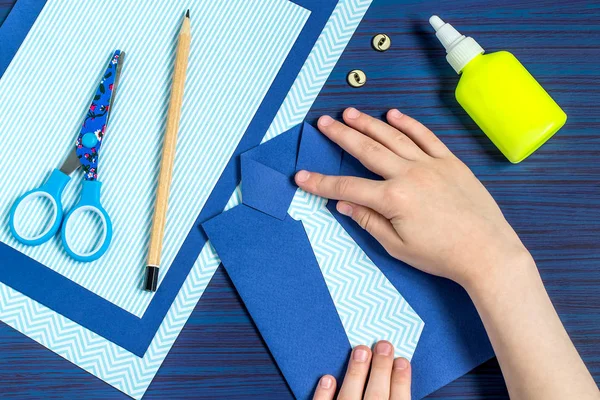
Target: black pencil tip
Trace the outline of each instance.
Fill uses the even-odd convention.
[[[186,18],[190,18],[190,13],[189,8],[186,13]]]

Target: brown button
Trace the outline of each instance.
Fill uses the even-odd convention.
[[[347,81],[349,85],[356,88],[359,87],[363,86],[366,82],[366,77],[365,73],[361,70],[357,69],[350,71],[347,76]]]

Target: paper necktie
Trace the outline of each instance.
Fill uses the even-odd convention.
[[[371,346],[380,340],[387,340],[394,345],[395,357],[403,357],[411,359],[424,326],[424,322],[385,276],[375,265],[338,222],[326,207],[327,200],[298,189],[287,212],[291,217],[302,222],[313,250],[351,346],[364,345]]]

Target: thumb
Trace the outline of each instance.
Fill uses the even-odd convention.
[[[336,208],[340,213],[351,218],[370,234],[391,254],[398,254],[404,243],[392,225],[391,222],[382,215],[370,208],[345,201],[338,201]]]

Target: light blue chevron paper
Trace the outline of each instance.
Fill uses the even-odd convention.
[[[394,345],[395,357],[403,357],[411,360],[424,327],[424,322],[385,276],[344,229],[326,207],[327,199],[310,194],[298,188],[288,210],[289,215],[302,223],[351,346],[365,345],[372,346],[383,337]]]
[[[212,246],[206,244],[161,325],[144,357],[140,358],[19,293],[0,283],[0,320],[135,399],[142,397],[203,293],[220,262]],[[279,135],[303,120],[328,77],[370,4],[372,0],[340,0],[266,134],[265,141]],[[51,40],[45,34],[29,34],[23,46],[31,46],[34,40]],[[0,83],[0,104],[5,104],[3,85],[9,72],[14,68],[14,60]],[[240,193],[239,188],[231,197],[226,209],[240,204]],[[120,9],[116,16],[119,22],[132,20],[126,9]],[[31,31],[37,29],[48,10],[44,9]],[[162,16],[168,16],[168,1],[156,1],[164,7]],[[89,100],[92,88],[88,94],[82,94],[78,101],[82,104]],[[169,93],[166,89],[161,93],[152,93],[166,100]],[[128,73],[124,70],[121,90],[126,91],[125,79]],[[173,41],[177,24],[173,24],[170,33]],[[4,131],[3,123],[8,120],[3,116],[0,120],[0,130]],[[164,118],[162,114],[152,125],[160,124]],[[60,18],[55,11],[47,14],[52,18]],[[113,117],[111,131],[117,123],[116,113]],[[58,4],[60,0],[49,0],[48,5]],[[304,13],[300,10],[297,15],[301,22]],[[156,161],[148,160],[142,166],[151,164]],[[77,127],[77,123],[73,122],[73,133]],[[84,1],[73,1],[81,6]],[[286,2],[275,3],[289,6]],[[163,70],[163,77],[169,73]],[[91,6],[95,1],[87,1]],[[20,58],[20,50],[15,59]],[[0,154],[7,154],[1,149]],[[138,96],[140,102],[144,97]]]
[[[99,161],[98,179],[103,182],[102,201],[115,227],[111,247],[98,261],[82,264],[69,257],[58,238],[38,247],[25,246],[15,240],[3,223],[0,229],[0,240],[134,315],[142,317],[154,294],[141,290],[151,226],[177,37],[185,10],[189,5],[192,18],[192,40],[167,220],[164,234],[160,278],[164,277],[256,112],[310,14],[307,10],[288,0],[185,1],[153,0],[151,7],[146,0],[111,1],[101,0],[49,0],[0,82],[1,132],[11,132],[0,140],[0,188],[0,215],[7,215],[11,205],[10,200],[41,184],[51,170],[59,167],[74,145],[82,120],[106,63],[115,48],[126,52],[118,90]],[[94,222],[79,218],[73,224],[73,237],[95,239],[98,234]],[[62,196],[66,210],[79,198],[81,174],[71,180]],[[78,243],[82,248],[91,248],[93,243]]]

